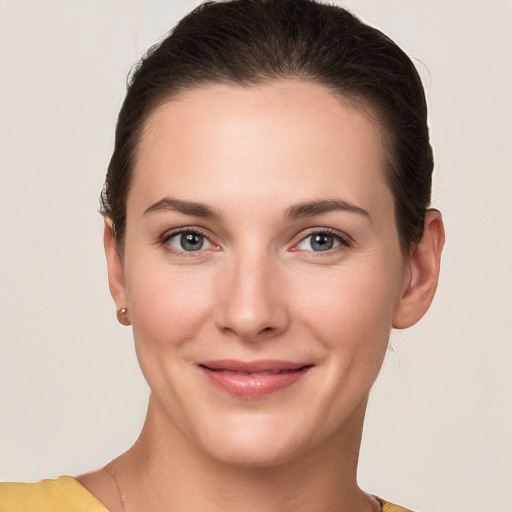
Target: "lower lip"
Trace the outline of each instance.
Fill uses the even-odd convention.
[[[300,380],[311,368],[310,366],[304,367],[297,370],[287,371],[281,373],[258,376],[254,375],[238,375],[234,373],[212,370],[201,365],[200,368],[203,372],[215,386],[228,393],[234,396],[246,398],[256,398],[269,395],[290,386]]]

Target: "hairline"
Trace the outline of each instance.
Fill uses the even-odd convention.
[[[239,80],[223,76],[207,79],[201,79],[194,82],[192,79],[177,86],[172,90],[164,88],[152,97],[138,123],[131,135],[132,142],[130,174],[126,183],[127,187],[124,206],[124,219],[123,232],[118,245],[119,254],[124,254],[124,249],[128,200],[132,187],[134,174],[138,166],[141,149],[141,142],[151,125],[151,119],[155,112],[167,104],[179,100],[184,96],[191,92],[203,90],[220,85],[249,89],[256,88],[281,82],[302,82],[322,86],[344,105],[365,116],[370,123],[376,127],[379,133],[383,151],[382,171],[385,177],[386,184],[393,197],[393,215],[395,219],[400,246],[405,256],[410,248],[405,244],[400,228],[397,215],[397,198],[392,185],[392,175],[397,172],[395,168],[396,157],[393,136],[393,130],[388,127],[388,122],[382,108],[377,101],[363,94],[353,92],[331,84],[319,77],[304,75],[296,73],[270,74],[263,74],[250,80]],[[104,208],[102,214],[112,218]]]

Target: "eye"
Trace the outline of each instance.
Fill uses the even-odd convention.
[[[181,252],[185,251],[187,252],[191,252],[214,249],[215,246],[202,234],[195,231],[190,230],[176,233],[169,236],[165,241],[173,250]]]
[[[349,242],[340,235],[325,231],[322,232],[316,232],[309,235],[302,239],[295,247],[296,250],[320,252],[323,252],[335,249],[341,246],[349,246]]]

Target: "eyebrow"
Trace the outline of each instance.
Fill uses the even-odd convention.
[[[334,211],[345,211],[354,213],[365,216],[371,221],[371,214],[366,210],[341,199],[327,199],[323,200],[307,201],[293,205],[286,209],[284,218],[292,220],[312,216],[318,215]],[[144,215],[162,211],[171,211],[198,217],[217,220],[221,220],[221,215],[208,205],[201,203],[176,199],[171,197],[165,197],[152,205],[144,211]]]
[[[165,197],[149,207],[144,211],[144,215],[162,211],[172,211],[181,213],[187,215],[210,219],[220,220],[221,217],[214,209],[207,205],[200,203],[175,199],[170,197]]]
[[[341,199],[331,199],[310,201],[299,203],[288,208],[285,213],[285,219],[295,219],[323,214],[333,211],[345,211],[365,216],[372,222],[371,214],[366,210]]]

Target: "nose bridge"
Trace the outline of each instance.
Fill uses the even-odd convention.
[[[230,264],[225,267],[223,302],[219,316],[219,327],[233,333],[248,341],[255,340],[263,335],[275,334],[284,330],[288,324],[288,313],[284,294],[282,269],[277,258],[272,256],[270,251],[259,248],[253,248],[245,247],[233,253]]]

